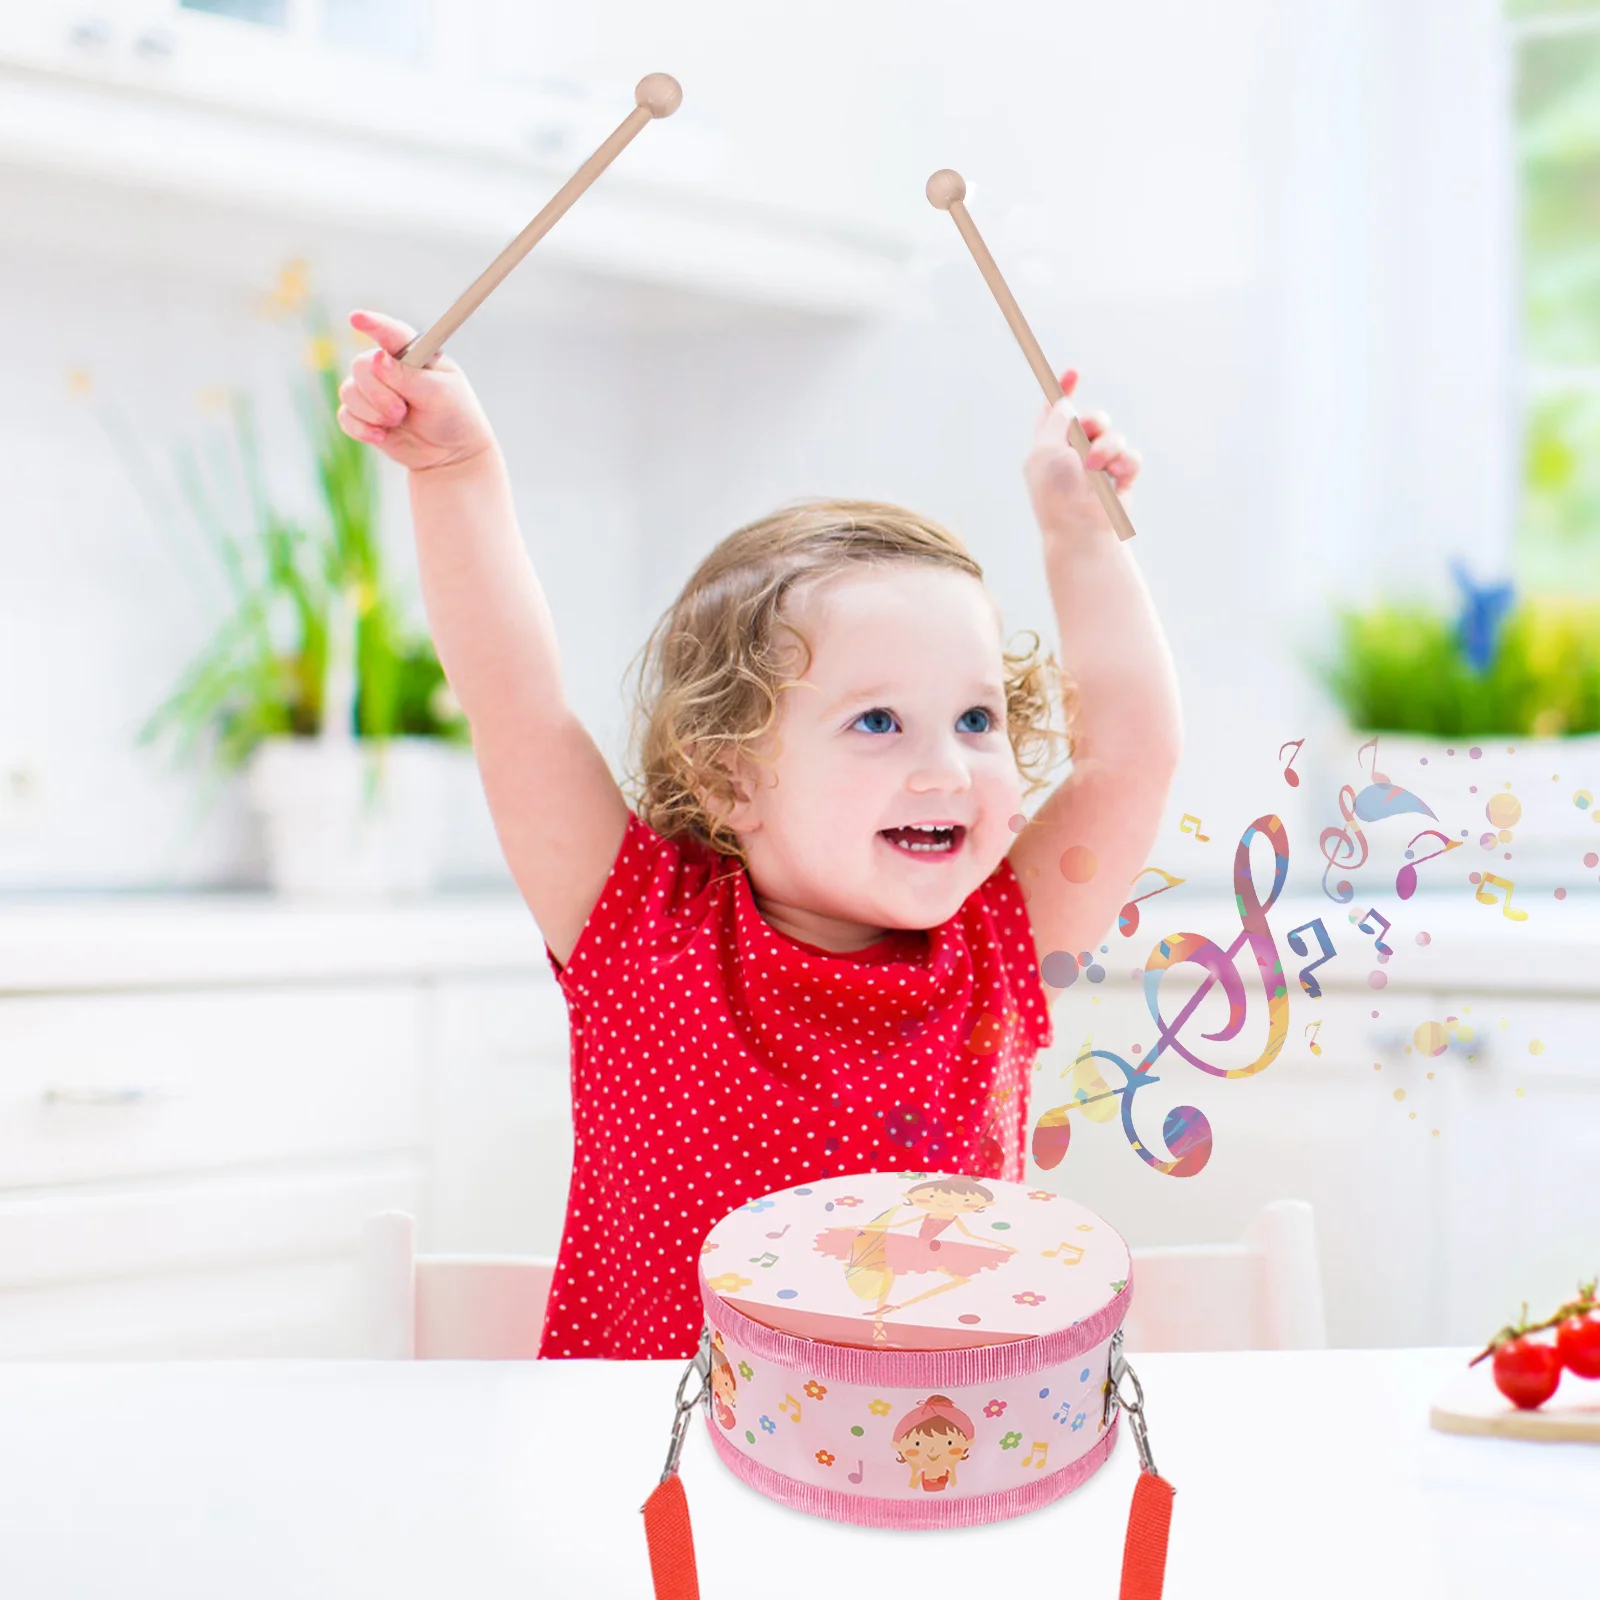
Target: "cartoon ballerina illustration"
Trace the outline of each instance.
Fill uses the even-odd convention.
[[[732,1366],[723,1350],[718,1336],[710,1353],[711,1357],[710,1386],[717,1420],[725,1430],[732,1430],[736,1425],[737,1386]]]
[[[911,1467],[910,1488],[920,1487],[927,1492],[942,1491],[956,1484],[955,1464],[966,1459],[970,1451],[975,1431],[971,1419],[946,1396],[933,1395],[904,1415],[893,1432],[898,1461]]]
[[[980,1239],[961,1220],[964,1213],[983,1211],[994,1199],[993,1191],[967,1178],[945,1178],[912,1185],[902,1202],[857,1227],[837,1226],[821,1231],[812,1248],[846,1262],[846,1281],[857,1296],[877,1302],[867,1314],[877,1319],[969,1282],[978,1272],[1000,1266],[1017,1252],[1014,1247]],[[888,1303],[892,1287],[900,1273],[943,1272],[947,1281],[898,1304]],[[921,1212],[919,1232],[914,1236],[891,1232],[918,1220],[916,1216],[892,1220],[905,1204]],[[939,1237],[953,1224],[973,1243]]]

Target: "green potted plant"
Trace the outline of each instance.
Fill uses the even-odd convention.
[[[1335,612],[1335,649],[1306,663],[1343,718],[1329,740],[1323,765],[1330,795],[1375,769],[1427,799],[1454,837],[1466,828],[1470,849],[1451,864],[1492,853],[1503,874],[1541,885],[1581,881],[1585,850],[1600,850],[1594,794],[1600,794],[1600,602],[1552,596],[1518,596],[1510,583],[1479,587],[1458,561],[1453,570],[1463,598],[1454,615],[1419,601],[1386,601],[1367,608],[1341,607]],[[1487,817],[1488,800],[1495,794],[1513,795],[1519,824],[1507,828]],[[1370,760],[1357,752],[1376,737]]]
[[[305,293],[303,267],[287,268],[268,305],[301,318],[308,338],[308,375],[294,396],[314,454],[320,505],[316,517],[300,521],[279,511],[265,489],[252,406],[243,394],[229,393],[236,459],[203,471],[192,446],[179,446],[175,464],[190,510],[209,538],[228,582],[232,609],[175,687],[139,731],[140,744],[174,739],[176,763],[193,760],[203,744],[215,780],[242,773],[265,828],[270,881],[281,892],[298,895],[427,890],[437,879],[443,752],[470,750],[470,734],[425,631],[409,626],[384,562],[378,527],[378,481],[372,451],[343,433],[335,419],[344,363],[323,311]],[[250,526],[242,539],[229,526],[241,509]]]

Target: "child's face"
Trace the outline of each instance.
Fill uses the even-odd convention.
[[[988,1203],[976,1194],[958,1194],[924,1189],[912,1192],[908,1197],[912,1203],[925,1209],[933,1215],[951,1217],[969,1212],[982,1211]]]
[[[926,1433],[916,1430],[896,1442],[907,1463],[935,1474],[952,1463],[965,1459],[968,1440],[961,1434]]]
[[[727,818],[744,843],[756,902],[769,922],[798,940],[839,951],[861,948],[889,929],[923,929],[945,922],[995,869],[1016,837],[1009,822],[1020,811],[1021,779],[1007,734],[1000,623],[980,582],[961,572],[903,566],[873,573],[854,573],[802,592],[788,613],[812,643],[812,662],[802,681],[782,690],[774,731],[759,748],[773,769],[750,765],[743,776],[747,798]],[[905,852],[883,838],[881,830],[922,821],[960,823],[967,829],[953,855],[929,857]]]

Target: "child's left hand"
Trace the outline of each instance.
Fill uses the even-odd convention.
[[[1033,446],[1023,467],[1039,528],[1048,536],[1071,538],[1100,531],[1112,532],[1111,523],[1089,480],[1088,471],[1101,468],[1108,473],[1120,497],[1125,498],[1140,470],[1140,453],[1129,448],[1123,435],[1110,433],[1110,418],[1103,412],[1085,414],[1079,419],[1092,447],[1085,460],[1068,441],[1069,405],[1046,406],[1038,418]],[[1079,374],[1070,369],[1060,378],[1064,396],[1071,397]]]

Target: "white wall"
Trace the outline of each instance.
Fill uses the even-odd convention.
[[[1010,626],[1055,635],[1019,470],[1040,395],[949,219],[928,207],[921,186],[937,166],[964,171],[971,208],[1053,363],[1080,369],[1080,407],[1106,410],[1143,452],[1145,477],[1130,502],[1138,551],[1181,666],[1188,751],[1172,800],[1230,836],[1270,804],[1306,846],[1323,820],[1275,779],[1277,746],[1317,727],[1316,701],[1292,665],[1336,594],[1409,580],[1438,587],[1449,552],[1466,552],[1484,574],[1502,566],[1513,470],[1508,227],[1499,125],[1505,93],[1492,0],[1274,6],[1267,0],[1011,6],[982,16],[957,4],[816,4],[782,14],[720,1],[665,8],[629,3],[550,11],[552,65],[629,84],[645,69],[674,71],[702,124],[731,130],[727,184],[755,204],[774,191],[914,240],[921,293],[881,325],[743,318],[705,330],[610,331],[530,295],[486,308],[451,344],[484,396],[513,466],[524,523],[552,599],[575,701],[614,759],[620,760],[622,669],[697,559],[738,522],[802,493],[865,493],[913,503],[961,530],[983,562]],[[36,181],[0,173],[11,228],[0,246],[0,296],[15,309],[0,377],[0,675],[0,769],[24,755],[42,766],[51,807],[36,834],[0,838],[0,887],[117,886],[246,881],[255,867],[235,802],[192,838],[182,812],[195,787],[130,749],[131,732],[214,625],[214,605],[173,560],[63,374],[81,366],[137,420],[154,454],[196,423],[195,391],[246,376],[278,434],[284,483],[298,481],[282,337],[255,317],[249,287],[186,255],[178,223],[134,195],[92,241],[69,237]],[[307,255],[334,310],[370,303],[425,321],[483,265],[446,252],[401,254],[358,235],[262,229],[261,287],[291,244]],[[407,536],[402,481],[386,471],[387,525],[402,552]]]

